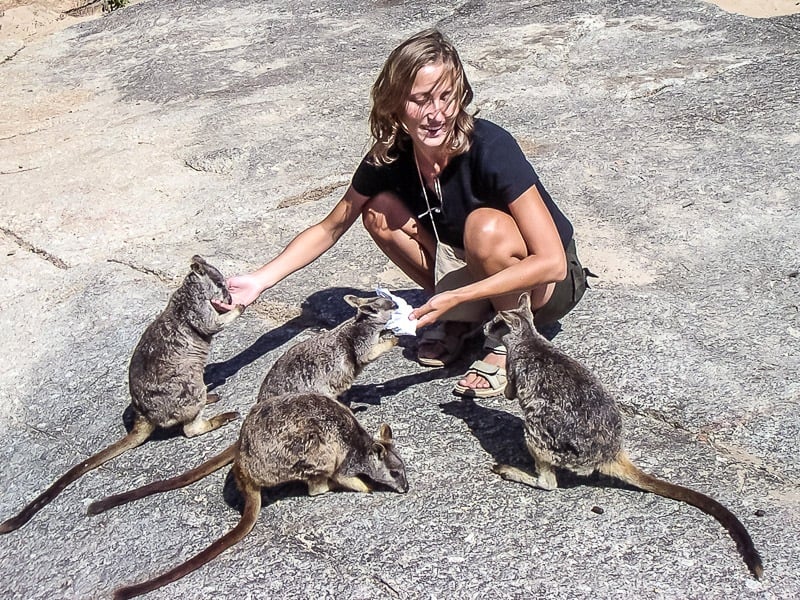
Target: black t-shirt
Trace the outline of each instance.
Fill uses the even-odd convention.
[[[441,211],[434,211],[437,231],[442,241],[458,248],[463,248],[463,232],[467,215],[476,208],[489,207],[509,212],[508,205],[535,184],[554,221],[564,246],[573,238],[573,226],[552,200],[514,138],[504,129],[484,119],[476,119],[469,152],[451,158],[439,177],[442,199]],[[356,192],[369,197],[385,191],[393,192],[402,200],[414,215],[422,215],[427,209],[411,146],[410,142],[399,153],[398,159],[388,165],[374,165],[365,157],[353,175],[352,185]],[[436,193],[426,186],[428,198],[432,207],[439,207],[439,202]],[[425,228],[433,232],[429,216],[424,216],[419,220]]]

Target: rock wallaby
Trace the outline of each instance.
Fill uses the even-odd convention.
[[[257,401],[286,393],[309,392],[325,395],[335,399],[349,388],[365,366],[397,343],[397,338],[383,328],[396,306],[391,300],[379,297],[361,299],[348,294],[344,300],[357,309],[357,314],[330,331],[324,331],[294,345],[273,364],[262,383]],[[209,465],[215,465],[214,471],[220,469],[233,461],[236,443],[198,467],[179,476],[159,481],[94,502],[88,508],[89,514],[98,514],[115,506],[167,491],[186,486],[210,474]]]
[[[508,353],[506,366],[508,381],[505,394],[510,399],[517,398],[523,413],[526,445],[535,462],[536,475],[508,465],[495,465],[493,470],[503,478],[546,490],[556,489],[557,485],[554,467],[563,468],[584,476],[597,471],[643,490],[692,505],[717,519],[729,532],[749,569],[757,579],[764,573],[761,559],[748,532],[736,516],[714,499],[693,490],[666,482],[643,472],[630,461],[622,446],[622,418],[616,402],[593,373],[549,342],[535,328],[528,294],[522,294],[518,309],[501,312],[485,326],[485,333],[501,334]]]
[[[337,398],[350,387],[366,365],[397,344],[397,338],[384,328],[397,306],[392,300],[380,297],[360,298],[347,294],[343,299],[357,311],[356,315],[329,331],[322,332],[293,346],[275,362],[263,381],[257,399],[289,392],[310,391]]]
[[[171,583],[198,569],[241,540],[252,530],[261,509],[261,489],[299,481],[307,483],[309,495],[318,495],[337,488],[368,493],[379,485],[403,494],[408,490],[404,463],[394,448],[391,429],[386,423],[380,427],[378,437],[374,438],[363,428],[348,408],[328,396],[306,392],[267,397],[256,403],[244,421],[236,444],[202,466],[187,473],[195,481],[233,460],[232,472],[236,483],[244,498],[244,507],[240,521],[235,528],[189,560],[150,581],[117,589],[114,598],[119,599],[132,598]]]
[[[239,306],[224,314],[218,314],[210,301],[231,302],[231,297],[220,272],[198,255],[191,259],[191,269],[179,288],[173,293],[166,307],[146,329],[138,342],[130,361],[128,376],[134,419],[131,431],[121,439],[72,468],[17,514],[0,525],[0,533],[8,533],[22,526],[69,485],[84,474],[146,441],[156,429],[182,425],[184,434],[189,438],[215,429],[240,416],[235,412],[227,412],[207,419],[202,416],[204,405],[219,400],[217,395],[207,395],[203,375],[209,353],[212,336],[241,314],[243,307]]]

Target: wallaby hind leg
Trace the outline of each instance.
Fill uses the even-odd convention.
[[[203,418],[200,412],[195,419],[189,423],[185,424],[183,428],[184,435],[189,438],[197,436],[214,430],[240,417],[240,413],[234,411],[232,412],[226,412],[207,419]]]
[[[533,487],[549,491],[557,488],[557,481],[552,467],[547,463],[536,460],[537,477],[519,468],[508,465],[502,465],[498,464],[493,466],[492,470],[506,480],[512,481]]]

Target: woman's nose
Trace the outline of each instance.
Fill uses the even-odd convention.
[[[432,117],[437,115],[443,111],[445,104],[443,100],[434,98],[429,102],[428,109],[428,116]]]

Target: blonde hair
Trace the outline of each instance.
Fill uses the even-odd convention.
[[[374,142],[368,156],[374,164],[389,164],[398,158],[397,151],[411,140],[402,127],[400,116],[405,109],[405,105],[418,71],[430,63],[442,63],[445,67],[445,77],[450,78],[453,86],[452,96],[457,105],[452,127],[444,144],[454,156],[469,150],[471,136],[474,129],[474,115],[466,111],[473,98],[473,93],[455,47],[436,29],[427,29],[409,38],[391,52],[371,89],[372,105],[369,118],[370,129]]]

